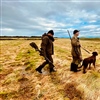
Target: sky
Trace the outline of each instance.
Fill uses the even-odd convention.
[[[46,32],[46,33],[50,30],[54,30],[54,36],[57,37],[68,37],[67,29],[69,31],[72,37],[74,29],[80,30],[80,37],[99,37],[100,39],[100,0],[94,0],[96,1],[88,0],[1,0],[0,5],[1,10],[0,11],[0,17],[1,15],[0,24],[0,32],[1,36],[40,36],[44,33]]]

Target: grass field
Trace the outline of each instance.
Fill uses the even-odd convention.
[[[91,40],[85,39],[87,40],[80,40],[82,46],[86,49],[92,53],[93,51],[97,51],[99,55],[97,57],[96,66],[95,70],[93,66],[91,66],[91,70],[88,70],[86,74],[83,74],[82,71],[78,72],[79,73],[70,72],[70,64],[72,60],[71,53],[71,49],[70,40],[68,39],[56,39],[54,43],[55,53],[53,56],[55,68],[58,71],[51,74],[50,74],[48,70],[48,66],[46,66],[43,70],[43,74],[39,74],[39,73],[35,71],[35,68],[39,66],[44,60],[44,58],[39,55],[39,53],[34,50],[29,44],[30,42],[34,42],[40,47],[41,40],[1,40],[0,43],[0,93],[0,100],[100,100],[100,39],[96,40],[95,39]],[[82,51],[83,58],[91,56],[91,54],[89,54],[83,50]]]

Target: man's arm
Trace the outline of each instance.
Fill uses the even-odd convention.
[[[74,36],[71,40],[71,44],[76,47],[79,47],[80,45],[79,40],[74,38]]]
[[[79,40],[75,39],[75,38],[74,36],[71,40],[71,43],[77,56],[79,57],[80,55],[79,51],[78,50],[78,49],[80,46]]]
[[[41,52],[44,57],[46,57],[46,52],[48,41],[48,37],[44,37],[42,40],[41,47]]]

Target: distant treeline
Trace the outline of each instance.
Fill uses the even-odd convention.
[[[0,40],[14,40],[21,39],[24,40],[22,39],[29,40],[41,40],[41,36],[0,36]],[[80,37],[81,40],[99,40],[100,42],[100,40],[99,36],[98,38],[92,38]],[[61,38],[65,39],[69,39],[70,38],[60,37],[54,37],[55,39],[60,38],[61,40]]]
[[[0,40],[11,40],[24,39],[28,40],[35,39],[41,39],[41,36],[0,36]]]
[[[100,40],[99,36],[98,38],[86,38],[84,37],[83,39],[83,37],[79,39],[84,40],[97,40],[98,41],[99,40],[100,42]]]
[[[0,38],[41,38],[41,36],[0,36]]]
[[[41,38],[41,36],[0,36],[0,40],[15,40],[20,39],[33,40],[40,40]],[[56,36],[55,38],[57,38]]]

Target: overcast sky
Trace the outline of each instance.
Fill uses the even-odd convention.
[[[39,36],[43,34],[45,32],[47,32],[52,29],[55,33],[55,36],[60,37],[68,37],[67,29],[68,30],[69,30],[72,36],[74,29],[76,29],[80,30],[80,36],[83,37],[100,37],[100,0],[94,0],[96,1],[88,0],[1,0],[1,5],[0,3],[1,9],[0,13],[1,18],[0,25],[1,23],[0,31],[3,36],[26,36]]]

